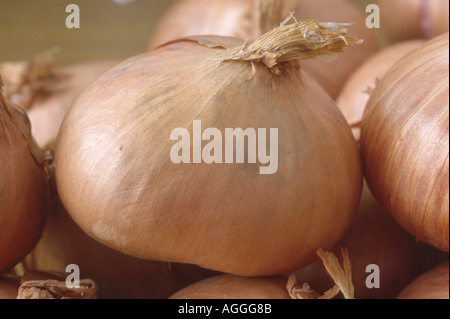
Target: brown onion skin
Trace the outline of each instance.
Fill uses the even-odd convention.
[[[361,122],[365,108],[370,97],[370,91],[374,89],[377,83],[384,75],[398,60],[426,43],[426,40],[416,39],[393,44],[374,54],[368,60],[358,67],[348,79],[336,100],[337,105],[343,113],[350,125],[353,125]],[[360,127],[356,126],[353,130],[356,139],[360,140]]]
[[[333,101],[309,75],[293,66],[286,68],[280,77],[275,76],[263,65],[255,63],[256,77],[252,77],[252,65],[245,63],[221,63],[215,56],[223,50],[219,45],[236,47],[241,42],[230,38],[209,37],[175,41],[152,51],[124,61],[95,81],[79,98],[66,117],[57,140],[55,156],[57,186],[62,201],[75,222],[90,236],[119,251],[141,258],[195,264],[208,269],[244,276],[268,276],[286,273],[312,261],[319,246],[327,249],[333,246],[349,228],[359,202],[362,185],[362,175],[359,151],[347,123]],[[190,165],[175,165],[170,160],[170,133],[176,127],[191,127],[194,117],[204,106],[202,127],[230,128],[237,127],[279,127],[279,135],[285,142],[280,144],[279,157],[280,174],[260,176],[258,167],[253,165],[197,165],[194,171]],[[158,100],[158,106],[165,106],[160,114],[152,113],[154,99]],[[298,112],[307,119],[303,124],[295,122]],[[163,97],[181,95],[183,99],[175,100]],[[157,85],[164,78],[170,79],[162,87]],[[271,87],[276,89],[266,89],[266,83],[272,79]],[[136,122],[145,113],[145,122]],[[299,131],[303,125],[312,126]],[[185,89],[187,82],[193,89]]]
[[[388,43],[393,43],[413,39],[424,39],[429,40],[437,36],[449,31],[449,1],[445,0],[377,0],[380,10],[381,26],[380,30],[384,40]]]
[[[449,264],[450,263],[446,262],[428,271],[420,276],[408,285],[397,297],[397,299],[449,299]]]
[[[394,299],[406,285],[422,273],[440,263],[448,260],[448,254],[422,243],[418,243],[412,235],[403,230],[373,196],[365,183],[361,202],[355,220],[350,230],[332,251],[342,261],[340,249],[344,248],[348,249],[350,260],[352,264],[352,281],[355,288],[355,299]],[[318,260],[294,273],[299,284],[306,282],[316,291],[323,293],[332,287],[334,283],[327,273],[321,260]],[[372,273],[366,273],[366,267],[373,264],[378,265],[380,272],[380,288],[369,289],[366,284],[366,279]]]
[[[29,121],[26,113],[17,106],[6,101],[0,92],[0,163],[0,218],[0,274],[12,268],[25,257],[28,252],[34,247],[42,234],[48,207],[48,190],[47,177],[44,170],[42,154],[32,136]],[[2,86],[1,77],[0,86]]]
[[[422,241],[448,253],[449,245],[449,133],[448,115],[449,111],[449,96],[448,33],[432,40],[418,50],[398,61],[382,79],[372,94],[363,118],[362,127],[361,146],[367,182],[374,195],[401,226]]]
[[[288,281],[286,277],[254,278],[240,277],[226,274],[222,274],[198,282],[184,288],[172,295],[169,299],[246,299],[244,300],[252,299],[256,300],[271,299],[290,299],[286,286]]]
[[[99,243],[87,235],[76,225],[57,198],[51,207],[42,238],[24,262],[25,267],[34,274],[34,271],[43,271],[47,273],[55,273],[65,274],[67,265],[74,264],[79,266],[81,277],[94,280],[98,286],[98,299],[165,299],[178,290],[193,283],[218,274],[192,265],[173,264],[143,260],[125,255]]]
[[[20,285],[20,278],[16,276],[9,276],[5,275],[0,277],[0,300],[11,299],[16,299],[18,294],[18,290]]]
[[[314,77],[330,95],[333,99],[337,97],[347,79],[358,66],[379,49],[379,45],[374,33],[365,26],[365,15],[355,7],[348,0],[286,0],[282,11],[283,15],[279,20],[280,22],[289,16],[289,12],[295,12],[295,16],[298,21],[312,19],[316,19],[325,22],[341,22],[345,23],[352,22],[356,24],[348,29],[355,37],[365,40],[363,44],[356,47],[347,48],[345,53],[326,63],[324,59],[312,60],[306,60],[302,62],[302,67]],[[149,50],[161,44],[184,36],[201,35],[215,35],[228,36],[251,41],[256,38],[261,31],[256,29],[254,0],[233,1],[225,0],[218,0],[208,1],[208,5],[204,5],[202,0],[182,0],[175,3],[161,20],[150,41]],[[192,14],[185,14],[192,11]],[[262,30],[263,33],[269,30]]]

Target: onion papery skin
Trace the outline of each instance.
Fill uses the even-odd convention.
[[[29,121],[26,113],[17,106],[6,101],[0,92],[0,159],[1,163],[0,168],[0,274],[11,269],[22,260],[35,245],[41,236],[45,221],[49,202],[47,178],[43,166],[43,156],[32,136]],[[0,88],[3,82],[0,77]]]
[[[426,43],[426,40],[416,39],[393,44],[376,53],[354,71],[345,84],[336,101],[337,105],[344,115],[350,125],[354,125],[361,122],[365,108],[370,97],[370,92],[375,88],[377,83],[394,64],[403,57],[413,51],[419,48]],[[359,141],[360,137],[360,127],[354,127],[353,131],[356,139]]]
[[[168,299],[213,299],[217,300],[224,299],[242,299],[247,300],[251,299],[255,300],[272,299],[290,299],[286,286],[288,280],[284,277],[258,278],[254,278],[242,277],[225,274],[223,274],[200,281],[182,289],[173,295]]]
[[[241,276],[266,276],[286,273],[307,264],[316,258],[317,247],[331,248],[350,227],[359,202],[362,186],[362,171],[360,153],[344,117],[327,94],[309,75],[289,63],[277,77],[262,63],[253,64],[239,61],[222,62],[220,58],[226,47],[238,48],[242,42],[231,38],[215,37],[197,37],[171,42],[155,50],[126,60],[96,80],[78,99],[65,118],[57,141],[55,155],[57,185],[62,202],[74,220],[88,234],[102,243],[127,254],[146,259],[195,264],[205,268]],[[279,128],[279,168],[275,175],[261,175],[258,165],[191,164],[176,165],[170,159],[171,131],[178,127],[192,130],[193,120],[201,120],[203,128],[214,127],[224,132],[226,128]]]
[[[362,45],[346,49],[346,53],[324,63],[325,59],[311,60],[305,60],[301,66],[314,77],[318,82],[330,95],[334,99],[338,96],[345,82],[357,67],[373,54],[379,50],[379,44],[374,32],[365,25],[365,15],[347,0],[285,0],[281,16],[275,27],[293,12],[295,17],[299,21],[313,19],[325,22],[354,23],[349,28],[352,34],[358,38],[365,40]],[[204,0],[182,0],[175,3],[162,18],[153,34],[149,44],[149,50],[168,41],[187,36],[208,35],[216,35],[234,37],[251,42],[267,30],[258,30],[258,25],[256,21],[256,7],[253,0],[232,1],[226,0],[208,0],[206,5]]]
[[[397,297],[397,299],[449,299],[449,263],[445,262],[430,270],[420,276],[408,285]]]
[[[447,252],[449,247],[449,125],[448,121],[449,105],[449,54],[447,33],[430,41],[422,47],[398,61],[382,79],[372,94],[367,106],[362,123],[361,147],[363,156],[365,174],[369,186],[375,196],[400,225],[419,240]]]
[[[445,0],[378,0],[377,4],[379,5],[381,24],[380,31],[384,40],[388,43],[393,43],[413,39],[424,39],[429,40],[433,38],[449,31],[449,1]]]
[[[355,288],[355,299],[393,299],[400,293],[403,288],[418,276],[438,264],[448,260],[448,254],[422,243],[416,242],[415,237],[403,230],[374,197],[365,183],[361,202],[354,223],[348,232],[332,251],[336,256],[340,256],[340,248],[347,248],[352,266],[352,281]],[[314,291],[323,293],[335,284],[324,268],[323,262],[319,260],[295,272],[298,284],[308,283]],[[372,268],[366,273],[368,265],[377,265],[379,269],[379,288],[368,287],[366,281],[369,277],[370,284],[375,283],[375,277],[370,277],[376,274]]]
[[[98,287],[98,299],[166,299],[181,288],[217,274],[216,272],[209,271],[192,265],[172,264],[140,259],[123,254],[104,245],[92,239],[77,226],[59,200],[57,198],[51,207],[42,237],[37,245],[24,261],[25,269],[33,271],[55,272],[64,274],[67,266],[73,264],[79,266],[80,276],[94,280]]]

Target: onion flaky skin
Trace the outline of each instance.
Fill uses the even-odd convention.
[[[350,226],[357,209],[362,189],[362,168],[359,150],[348,125],[336,105],[323,89],[295,63],[287,62],[278,66],[279,75],[262,63],[227,60],[243,42],[231,38],[215,37],[197,37],[175,41],[121,63],[99,78],[80,96],[67,115],[60,131],[55,150],[56,180],[61,200],[74,220],[89,235],[107,245],[124,253],[147,259],[196,264],[202,267],[237,275],[262,276],[283,274],[315,260],[317,247],[329,249],[343,236]],[[278,128],[278,171],[271,175],[261,175],[258,164],[174,164],[169,157],[174,143],[170,141],[171,131],[178,127],[192,130],[193,120],[202,120],[202,128],[216,128],[223,132],[228,128]]]
[[[20,262],[35,245],[39,239],[43,230],[49,203],[47,176],[44,169],[44,158],[31,133],[30,123],[27,114],[19,107],[6,101],[4,97],[0,91],[0,225],[0,273],[7,271]],[[0,88],[4,84],[0,77]]]
[[[449,248],[449,61],[449,37],[447,33],[430,41],[422,47],[398,61],[382,79],[372,94],[363,117],[361,143],[365,173],[369,185],[375,196],[402,227],[422,241],[447,252]]]

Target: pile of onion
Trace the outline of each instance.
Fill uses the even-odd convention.
[[[449,299],[449,263],[445,262],[430,270],[421,275],[412,282],[405,288],[402,291],[397,297],[397,299]]]
[[[313,58],[320,54],[341,54],[346,46],[360,43],[353,37],[348,36],[346,28],[338,24],[324,26],[316,21],[304,21],[273,29],[251,44],[236,39],[216,36],[193,37],[176,40],[120,63],[94,81],[79,97],[69,111],[62,125],[55,148],[56,182],[61,200],[72,218],[89,236],[123,253],[144,259],[195,264],[208,269],[244,276],[268,276],[286,273],[306,265],[315,259],[317,248],[329,249],[337,243],[350,227],[359,203],[363,181],[360,153],[349,126],[334,102],[312,77],[302,70],[300,58]],[[259,147],[268,146],[267,152],[277,152],[270,164],[226,164],[218,155],[223,145],[217,146],[226,128],[240,128],[267,129],[267,134],[278,128],[276,137],[260,136]],[[212,142],[194,146],[195,155],[204,146],[203,155],[214,153],[213,163],[176,163],[171,159],[171,149],[191,140],[187,133],[175,138],[173,133],[183,129],[192,132],[195,119],[201,122],[202,129],[216,128]],[[277,169],[270,174],[260,174],[276,163]],[[185,156],[191,147],[182,147]]]
[[[12,268],[23,259],[39,240],[44,226],[48,205],[48,191],[47,176],[44,166],[44,158],[32,135],[29,120],[25,112],[17,106],[7,101],[0,91],[0,220],[0,274]],[[4,85],[0,76],[0,88]]]
[[[449,248],[449,37],[448,33],[434,39],[397,62],[380,81],[372,94],[363,117],[361,133],[361,144],[365,173],[368,185],[377,199],[402,227],[419,240],[446,252]]]
[[[32,61],[6,62],[0,64],[0,73],[3,77],[5,84],[5,96],[26,111],[30,120],[34,138],[40,147],[44,147],[56,139],[62,121],[67,111],[77,96],[98,76],[119,62],[114,60],[98,60],[88,61],[66,66],[54,67],[54,60],[55,50],[49,50],[41,54],[38,54]]]
[[[380,19],[381,26],[380,30],[384,40],[388,43],[399,42],[412,39],[424,39],[429,40],[437,36],[449,31],[449,0],[378,0],[377,3],[380,9]]]
[[[202,0],[180,0],[173,5],[161,20],[153,35],[149,45],[150,50],[163,43],[185,36],[200,35],[217,35],[234,37],[251,42],[272,28],[280,25],[291,12],[298,21],[312,19],[325,22],[352,23],[351,29],[353,34],[357,37],[364,40],[364,44],[356,47],[349,48],[347,53],[325,63],[322,61],[303,61],[302,68],[309,72],[329,94],[332,98],[336,98],[346,80],[358,66],[378,50],[378,43],[374,32],[365,26],[365,14],[348,1],[343,0],[209,0],[207,4]]]
[[[360,137],[360,125],[364,111],[371,93],[376,86],[378,82],[391,67],[400,59],[407,54],[425,44],[426,40],[416,39],[393,44],[374,54],[369,59],[356,69],[346,82],[339,95],[336,100],[338,106],[351,126],[356,139],[359,141]]]

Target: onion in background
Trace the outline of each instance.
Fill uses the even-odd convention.
[[[283,277],[263,278],[250,278],[223,274],[200,281],[180,290],[171,296],[170,299],[255,299],[290,299],[286,286],[287,282],[287,278]]]
[[[449,0],[377,0],[380,10],[381,26],[380,31],[384,39],[388,43],[399,42],[412,39],[424,39],[429,40],[437,36],[449,31]]]
[[[357,67],[378,50],[378,42],[373,31],[365,26],[365,14],[346,0],[284,0],[240,0],[181,0],[170,8],[161,20],[150,41],[149,50],[161,44],[184,36],[201,35],[214,35],[229,36],[252,42],[260,35],[277,26],[289,16],[289,12],[295,12],[294,16],[298,21],[314,19],[324,22],[353,23],[349,28],[352,34],[358,38],[364,40],[364,44],[356,47],[348,48],[346,53],[327,63],[322,59],[307,61],[302,61],[302,67],[315,78],[330,95],[333,99],[337,97],[347,79]],[[261,13],[259,7],[266,7],[266,11]],[[260,31],[261,25],[268,29]],[[271,11],[270,6],[276,9]]]
[[[57,67],[53,65],[54,50],[50,50],[36,56],[32,61],[6,62],[0,64],[0,71],[6,84],[6,94],[8,98],[26,110],[31,123],[32,134],[40,147],[44,147],[56,138],[61,124],[67,111],[79,94],[97,77],[119,62],[114,60],[96,60],[83,62],[67,66]]]

